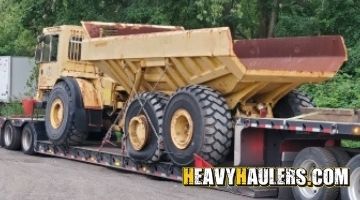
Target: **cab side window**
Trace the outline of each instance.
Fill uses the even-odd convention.
[[[47,62],[53,62],[57,61],[57,57],[59,40],[59,35],[43,35],[38,37],[38,43],[35,54],[35,58],[38,63]]]

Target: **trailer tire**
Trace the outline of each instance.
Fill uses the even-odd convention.
[[[5,123],[4,128],[4,133],[2,134],[4,146],[5,149],[12,150],[20,150],[21,146],[21,133],[19,128],[12,125],[9,121]]]
[[[35,154],[34,147],[34,132],[32,126],[30,124],[26,124],[23,128],[21,136],[21,142],[22,150],[24,154],[33,155]]]
[[[303,168],[308,171],[312,169],[313,167],[320,168],[333,167],[337,167],[337,163],[335,158],[332,153],[324,148],[316,147],[309,147],[300,151],[297,155],[294,161],[293,166],[295,168]],[[320,199],[332,200],[338,198],[339,188],[318,187],[317,190],[313,190],[313,188],[305,187],[292,187],[293,193],[296,200],[322,200]]]
[[[350,169],[350,183],[349,187],[342,187],[341,190],[341,200],[356,200],[360,199],[360,154],[356,156],[355,156],[350,160],[346,166],[346,167]]]
[[[288,118],[296,116],[301,114],[301,108],[311,108],[315,107],[315,105],[309,97],[305,94],[295,90],[289,93],[277,102],[273,110],[274,117],[279,118]]]
[[[331,152],[335,158],[337,162],[339,167],[345,167],[345,166],[349,161],[351,158],[348,153],[341,149],[342,148],[334,147],[327,147],[329,148],[324,148],[327,150]]]
[[[127,109],[125,117],[125,133],[127,134],[126,143],[126,147],[130,158],[138,162],[144,162],[151,163],[159,161],[163,151],[163,140],[161,135],[163,123],[164,111],[165,106],[168,100],[168,97],[162,93],[156,92],[147,92],[141,94],[132,100]],[[140,146],[133,146],[135,145],[132,140],[132,138],[137,137],[136,132],[132,131],[129,126],[133,119],[138,118],[136,117],[142,116],[142,120],[145,120],[147,138],[143,140]],[[153,127],[155,130],[154,132]]]
[[[0,133],[0,147],[4,147],[3,138],[3,136],[4,128],[1,128]]]
[[[217,165],[225,159],[230,150],[233,134],[233,124],[231,114],[224,98],[217,91],[205,86],[194,85],[178,89],[170,99],[165,109],[164,123],[164,127],[163,131],[165,148],[171,160],[176,164],[182,166],[190,165],[194,160],[194,154],[197,154],[212,165]]]
[[[82,106],[77,104],[76,90],[70,89],[76,87],[77,87],[76,83],[69,81],[59,81],[53,88],[50,94],[46,109],[45,121],[45,125],[46,131],[48,137],[54,144],[59,145],[77,145],[82,143],[87,137],[87,131],[81,130],[77,127],[80,123],[84,123],[87,119],[77,120],[76,115],[81,115],[81,113],[85,111]],[[62,113],[62,118],[61,115],[59,117],[59,113]],[[61,109],[62,111],[56,110]],[[54,114],[58,114],[57,116]]]

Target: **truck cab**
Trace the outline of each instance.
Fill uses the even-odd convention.
[[[86,138],[89,131],[101,131],[118,110],[122,108],[121,95],[122,88],[109,77],[105,75],[92,63],[81,59],[82,49],[82,42],[86,35],[81,26],[65,25],[45,28],[42,33],[38,38],[38,42],[35,54],[35,60],[39,67],[38,86],[36,97],[37,101],[42,102],[46,112],[46,126],[49,137],[59,144],[64,143],[79,144]],[[72,140],[75,137],[79,138]],[[73,135],[78,134],[78,136]]]
[[[112,79],[103,75],[93,63],[84,61],[81,60],[81,43],[85,36],[84,32],[81,26],[64,25],[60,26],[44,28],[43,33],[37,38],[38,42],[36,49],[35,56],[36,61],[39,67],[38,88],[36,99],[40,101],[45,101],[54,85],[63,77],[75,77],[78,82],[82,82],[79,86],[93,85],[99,94],[95,94],[100,99],[97,105],[91,105],[96,107],[103,108],[103,106],[107,106],[112,107],[117,106],[112,91],[117,86]],[[81,80],[86,80],[86,84],[85,82]],[[88,101],[86,98],[84,101]]]

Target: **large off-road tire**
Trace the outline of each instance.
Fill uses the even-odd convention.
[[[330,167],[333,168],[338,166],[337,162],[335,158],[330,151],[323,148],[317,147],[309,147],[300,151],[297,155],[294,161],[293,166],[295,168],[301,168],[306,169],[310,174],[312,169],[317,168],[326,168]],[[324,199],[328,200],[332,200],[337,198],[339,192],[339,188],[333,187],[335,188],[323,187],[299,187],[297,186],[292,188],[294,196],[296,200],[320,200]]]
[[[77,103],[76,94],[77,90],[71,89],[78,87],[75,81],[71,82],[59,81],[53,88],[50,94],[49,99],[47,103],[45,121],[45,126],[48,138],[56,145],[77,145],[82,143],[87,137],[87,131],[79,130],[78,123],[83,123],[87,119],[77,120],[79,115],[83,112],[85,112],[82,106]]]
[[[4,145],[4,149],[5,148],[9,150],[20,150],[21,146],[21,133],[19,128],[12,125],[11,122],[8,121],[4,126],[2,137]]]
[[[126,112],[125,119],[125,132],[127,135],[126,142],[126,146],[129,157],[136,161],[141,162],[153,163],[159,160],[162,154],[163,150],[163,139],[161,135],[164,118],[164,109],[166,104],[168,100],[167,96],[161,93],[157,92],[147,92],[141,94],[135,98],[129,105]]]
[[[165,148],[171,160],[178,165],[184,166],[193,163],[194,158],[194,154],[198,154],[205,160],[211,164],[216,165],[225,159],[230,149],[232,143],[233,131],[233,124],[231,114],[224,98],[217,91],[205,86],[194,85],[178,89],[170,99],[165,110],[164,123],[164,127],[163,131]]]
[[[350,169],[350,186],[348,187],[342,187],[341,190],[341,200],[359,200],[360,198],[360,155],[357,155],[350,160],[346,166],[346,167]]]
[[[301,108],[310,108],[315,107],[315,105],[310,98],[306,95],[298,91],[293,91],[288,94],[278,101],[273,110],[274,117],[279,118],[288,118],[296,116],[301,114]]]
[[[32,155],[35,154],[34,147],[34,131],[30,124],[26,124],[23,128],[21,136],[21,142],[22,150],[24,154]]]

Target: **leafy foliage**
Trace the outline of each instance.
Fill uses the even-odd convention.
[[[3,104],[0,108],[0,115],[3,116],[7,117],[12,116],[20,116],[23,112],[23,111],[21,103],[17,102],[9,102],[11,103]]]
[[[248,38],[293,36],[331,34],[340,34],[344,36],[348,49],[349,60],[338,75],[334,79],[322,84],[304,86],[300,88],[313,96],[315,101],[319,106],[336,107],[360,107],[360,87],[357,83],[360,79],[360,28],[360,0],[258,0],[254,1],[242,0],[133,0],[79,0],[75,1],[69,0],[0,0],[0,11],[1,15],[0,28],[0,55],[18,55],[33,56],[36,37],[44,27],[65,24],[79,24],[81,20],[116,21],[124,22],[180,25],[186,28],[197,28],[221,26],[229,26],[235,38]]]

